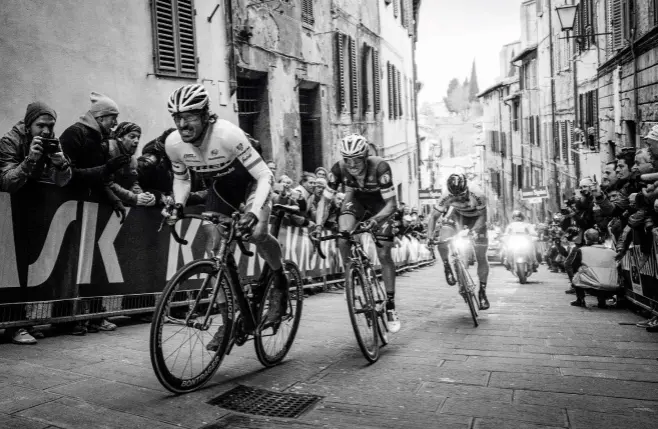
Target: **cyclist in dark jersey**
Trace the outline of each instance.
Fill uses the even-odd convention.
[[[401,326],[395,306],[395,264],[392,257],[393,237],[393,215],[397,208],[397,199],[390,166],[384,159],[376,156],[368,156],[368,142],[363,136],[352,134],[342,139],[340,149],[343,160],[334,164],[328,176],[328,185],[318,205],[314,235],[319,235],[328,214],[329,203],[341,185],[345,187],[345,195],[338,221],[340,231],[353,231],[359,222],[364,222],[366,227],[375,229],[377,238],[382,242],[382,247],[376,249],[382,266],[382,274],[387,292],[387,315],[390,332],[398,332]],[[345,264],[349,263],[349,243],[345,240],[339,240],[339,247]]]

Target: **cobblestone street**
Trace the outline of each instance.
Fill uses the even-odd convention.
[[[7,428],[261,428],[270,427],[323,428],[655,428],[658,408],[658,337],[630,324],[642,319],[628,310],[599,310],[593,297],[587,310],[567,305],[572,297],[564,294],[566,275],[546,273],[545,267],[526,285],[520,285],[500,266],[493,267],[490,291],[492,309],[482,313],[480,326],[474,329],[466,306],[453,288],[446,286],[439,264],[399,276],[398,303],[404,327],[385,348],[378,363],[368,366],[357,348],[348,319],[342,290],[311,296],[305,302],[301,328],[291,353],[282,365],[265,371],[256,359],[251,343],[235,349],[210,383],[201,391],[178,397],[168,394],[158,383],[151,368],[148,351],[148,324],[130,324],[127,319],[118,319],[121,328],[111,333],[89,334],[85,337],[58,336],[45,338],[35,346],[2,345],[0,349],[0,427]],[[276,391],[322,395],[319,404],[297,419],[279,419],[233,413],[206,402],[240,384]]]

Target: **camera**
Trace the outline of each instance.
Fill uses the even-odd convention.
[[[59,151],[59,140],[57,139],[47,138],[43,138],[41,139],[43,151],[46,155],[55,153]]]

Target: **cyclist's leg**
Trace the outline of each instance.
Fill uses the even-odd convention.
[[[472,219],[469,226],[475,235],[475,246],[476,258],[478,265],[477,270],[480,283],[479,297],[480,303],[480,307],[484,310],[488,309],[490,306],[486,292],[487,283],[489,271],[489,263],[486,255],[488,244],[488,238],[486,224],[486,217],[481,217]]]
[[[362,204],[358,201],[353,192],[347,192],[343,202],[338,222],[339,231],[344,231],[351,232],[355,230],[358,221],[362,219],[365,213],[365,210]],[[338,241],[338,245],[342,258],[346,273],[350,259],[350,249],[349,242],[341,237]]]
[[[396,270],[395,263],[392,256],[392,249],[394,245],[394,220],[391,218],[381,225],[376,233],[376,237],[380,242],[382,247],[377,247],[377,253],[382,269],[382,278],[384,282],[387,293],[387,316],[389,330],[393,333],[399,332],[401,325],[395,306],[395,288]]]
[[[448,225],[444,225],[438,232],[438,239],[439,241],[437,246],[441,259],[443,262],[446,279],[449,285],[454,285],[456,282],[449,260],[449,245],[448,240],[454,236],[458,232],[455,227]],[[454,213],[450,220],[455,221],[456,216]]]

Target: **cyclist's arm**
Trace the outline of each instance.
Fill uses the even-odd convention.
[[[181,158],[173,143],[172,144],[168,137],[165,147],[166,152],[171,162],[171,165],[174,176],[172,187],[174,201],[175,203],[185,205],[190,194],[192,185],[189,170]]]
[[[391,168],[387,162],[381,162],[377,168],[377,174],[381,195],[385,202],[385,205],[380,212],[370,218],[381,225],[385,221],[397,210],[397,195],[393,184]]]
[[[224,140],[225,144],[230,145],[229,149],[244,166],[251,175],[256,181],[256,187],[253,201],[250,211],[257,216],[270,197],[272,187],[274,179],[272,172],[255,148],[251,144],[243,131],[235,126],[235,131],[232,136],[228,136]]]
[[[315,219],[316,225],[324,225],[329,214],[330,201],[335,197],[336,192],[339,186],[342,181],[339,163],[336,163],[332,168],[328,176],[328,184],[324,191],[318,204]]]

